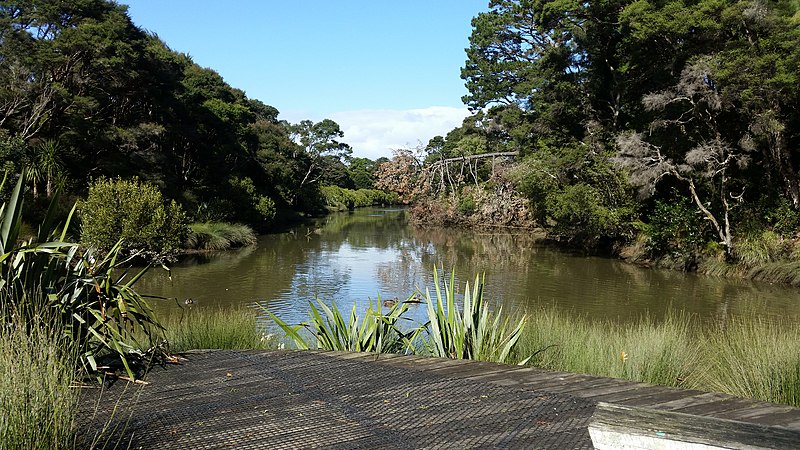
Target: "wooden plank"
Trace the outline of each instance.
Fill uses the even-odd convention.
[[[777,405],[772,409],[757,415],[745,415],[742,420],[761,424],[785,426],[795,428],[797,428],[798,418],[800,411],[796,408],[792,408],[792,410],[783,410]]]
[[[758,402],[757,404],[747,408],[743,408],[738,410],[728,411],[720,414],[720,417],[734,420],[749,421],[760,417],[789,412],[793,411],[799,414],[798,408],[773,404],[764,402]]]
[[[689,398],[699,394],[695,391],[686,391],[657,386],[652,386],[641,389],[640,395],[633,395],[626,399],[611,400],[605,399],[601,400],[611,403],[617,403],[629,406],[648,407],[654,407],[663,403],[680,399]],[[600,400],[598,397],[594,400]]]
[[[646,395],[643,393],[648,388],[653,386],[645,383],[619,382],[619,383],[610,385],[606,387],[583,392],[576,392],[572,394],[583,398],[593,400],[607,401],[614,404],[614,401],[604,399],[613,398],[624,399],[634,397],[638,395]]]
[[[627,402],[646,397],[652,397],[653,394],[649,387],[640,387],[640,388],[596,395],[587,397],[587,399],[597,402],[601,401],[605,402],[623,404],[627,404]],[[578,397],[583,397],[582,393],[579,392],[572,394]]]
[[[752,408],[755,402],[751,400],[732,397],[731,397],[717,401],[692,405],[686,407],[674,409],[675,411],[684,413],[691,414],[715,417],[720,417],[721,413],[734,410],[740,410],[744,408]]]
[[[535,383],[525,383],[525,386],[534,390],[540,390],[548,392],[557,392],[560,388],[577,383],[584,382],[593,378],[593,377],[587,375],[567,374],[569,375],[546,378]]]
[[[732,397],[726,394],[711,392],[707,392],[681,398],[661,402],[656,406],[660,409],[677,411],[683,409],[705,405],[731,399]]]
[[[780,449],[795,448],[800,441],[800,432],[779,427],[772,427],[722,419],[704,417],[677,412],[599,403],[589,426],[589,432],[595,447],[600,450],[611,449],[638,449],[642,450],[661,448],[706,449]]]

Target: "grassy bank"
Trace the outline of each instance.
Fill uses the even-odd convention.
[[[60,331],[55,331],[42,324],[31,324],[26,332],[24,323],[19,321],[4,326],[0,335],[0,419],[0,447],[7,449],[60,449],[73,448],[75,439],[74,432],[75,418],[78,411],[78,391],[69,387],[77,373],[78,357]]]
[[[184,245],[185,250],[208,251],[218,251],[247,246],[255,244],[258,239],[253,229],[245,225],[219,222],[203,222],[190,224],[190,231]]]
[[[722,392],[742,397],[800,406],[800,325],[791,322],[734,319],[721,325],[703,327],[693,318],[677,315],[660,322],[643,319],[636,323],[624,325],[608,322],[597,322],[568,316],[552,309],[541,309],[530,315],[516,354],[517,360],[536,353],[529,364],[546,369],[620,378],[682,388]]]

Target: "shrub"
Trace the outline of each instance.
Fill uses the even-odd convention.
[[[136,342],[132,332],[137,330],[149,338],[151,330],[158,327],[152,310],[145,299],[133,290],[133,285],[145,272],[132,275],[120,265],[120,241],[104,254],[99,254],[93,249],[80,249],[78,245],[64,242],[69,225],[69,219],[60,227],[55,224],[56,197],[39,228],[38,235],[26,241],[18,240],[23,210],[22,175],[8,200],[0,208],[0,325],[13,324],[16,319],[32,326],[38,321],[42,321],[63,332],[67,343],[78,349],[85,366],[97,371],[101,357],[103,367],[111,364],[114,360],[121,363],[130,376],[135,376],[129,361],[143,355],[129,344]]]
[[[785,236],[793,236],[800,231],[800,211],[795,210],[786,199],[781,199],[780,204],[775,208],[767,212],[766,219],[774,222],[774,229],[776,232]]]
[[[103,251],[109,251],[121,238],[125,249],[129,252],[142,252],[151,256],[162,256],[178,251],[188,232],[185,215],[179,205],[173,201],[166,203],[157,187],[140,181],[136,178],[130,180],[99,178],[91,184],[87,199],[81,204],[80,215],[82,223],[81,240],[86,246],[95,247]]]
[[[696,207],[687,199],[667,201],[657,201],[653,211],[649,218],[650,222],[647,232],[649,239],[648,248],[652,255],[657,256],[671,255],[681,257],[692,257],[703,248],[705,240],[705,233],[708,228],[706,222],[697,211]]]
[[[616,211],[604,205],[602,196],[595,188],[586,184],[573,184],[547,196],[547,209],[549,217],[555,222],[553,232],[568,241],[592,248],[603,236],[614,236],[618,234],[617,230],[620,224],[620,220]]]
[[[462,192],[461,196],[459,196],[458,205],[458,209],[459,213],[465,216],[469,216],[473,214],[475,210],[475,200],[471,193],[467,192]]]
[[[275,203],[269,196],[265,195],[258,191],[252,179],[246,177],[242,178],[236,177],[232,177],[228,182],[229,191],[227,197],[230,204],[226,212],[226,219],[231,220],[241,220],[262,227],[268,226],[274,220],[276,213]]]

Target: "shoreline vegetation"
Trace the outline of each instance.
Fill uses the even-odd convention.
[[[633,323],[622,324],[569,315],[550,307],[535,308],[523,316],[488,310],[482,280],[477,277],[470,290],[469,282],[461,295],[456,292],[453,281],[440,283],[435,274],[433,291],[415,293],[405,302],[392,303],[386,312],[370,306],[362,316],[354,308],[346,318],[335,306],[310,303],[309,320],[299,325],[287,324],[271,313],[266,312],[286,333],[287,340],[298,348],[318,348],[327,350],[418,354],[457,359],[470,359],[527,365],[543,369],[624,379],[679,388],[726,393],[731,395],[800,407],[800,355],[795,351],[800,345],[800,324],[778,319],[773,321],[736,319],[703,326],[697,318],[675,313],[658,322],[645,317]],[[411,326],[405,323],[403,315],[409,302],[426,304],[428,308],[428,323]]]
[[[644,268],[690,272],[716,277],[748,279],[776,284],[783,284],[796,287],[800,286],[800,238],[793,234],[786,236],[771,230],[762,229],[745,233],[736,240],[736,253],[728,256],[719,245],[712,241],[704,241],[701,248],[697,242],[694,249],[683,248],[674,243],[675,248],[668,253],[662,254],[654,250],[662,236],[653,236],[651,228],[645,227],[633,237],[627,240],[598,243],[591,247],[586,247],[561,238],[550,229],[541,226],[530,218],[526,199],[519,197],[512,201],[488,193],[476,194],[474,188],[469,191],[469,202],[458,196],[430,199],[420,199],[409,206],[410,215],[409,222],[416,226],[427,227],[446,226],[480,230],[509,229],[532,234],[535,243],[561,250],[614,258]],[[676,241],[682,239],[679,234],[672,238]],[[515,197],[520,194],[512,191],[509,195]]]
[[[468,91],[463,102],[474,112],[460,126],[418,148],[397,150],[393,158],[355,158],[338,123],[328,119],[291,124],[279,118],[278,110],[227,84],[222,77],[131,22],[126,6],[109,0],[79,2],[4,2],[0,62],[0,162],[11,183],[0,183],[0,439],[9,448],[76,448],[75,419],[79,405],[71,383],[116,375],[134,380],[146,363],[189,348],[271,348],[283,343],[263,331],[256,311],[195,309],[159,322],[147,301],[133,286],[143,274],[126,268],[135,256],[160,265],[181,253],[186,242],[195,252],[249,245],[280,222],[363,206],[396,203],[411,204],[412,221],[440,226],[494,226],[542,229],[547,241],[565,248],[620,257],[633,263],[722,276],[736,276],[800,286],[800,108],[800,46],[785,44],[800,41],[800,3],[783,1],[605,2],[499,1],[475,17],[462,75]],[[334,307],[312,303],[309,323],[296,325],[275,320],[296,346],[379,352],[386,351],[497,361],[711,391],[800,406],[800,325],[786,321],[733,320],[705,329],[695,318],[677,315],[658,322],[647,319],[628,325],[571,317],[552,309],[528,311],[525,317],[489,309],[479,277],[459,295],[452,279],[407,300],[427,304],[428,323],[407,325],[405,302],[344,315]]]

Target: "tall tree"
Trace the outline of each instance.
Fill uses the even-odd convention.
[[[316,183],[322,175],[321,170],[327,157],[339,160],[347,159],[352,153],[351,146],[339,140],[345,136],[337,123],[328,118],[316,123],[310,120],[304,120],[290,127],[292,140],[298,145],[306,161],[305,173],[300,180],[298,186],[298,191],[307,185]]]

